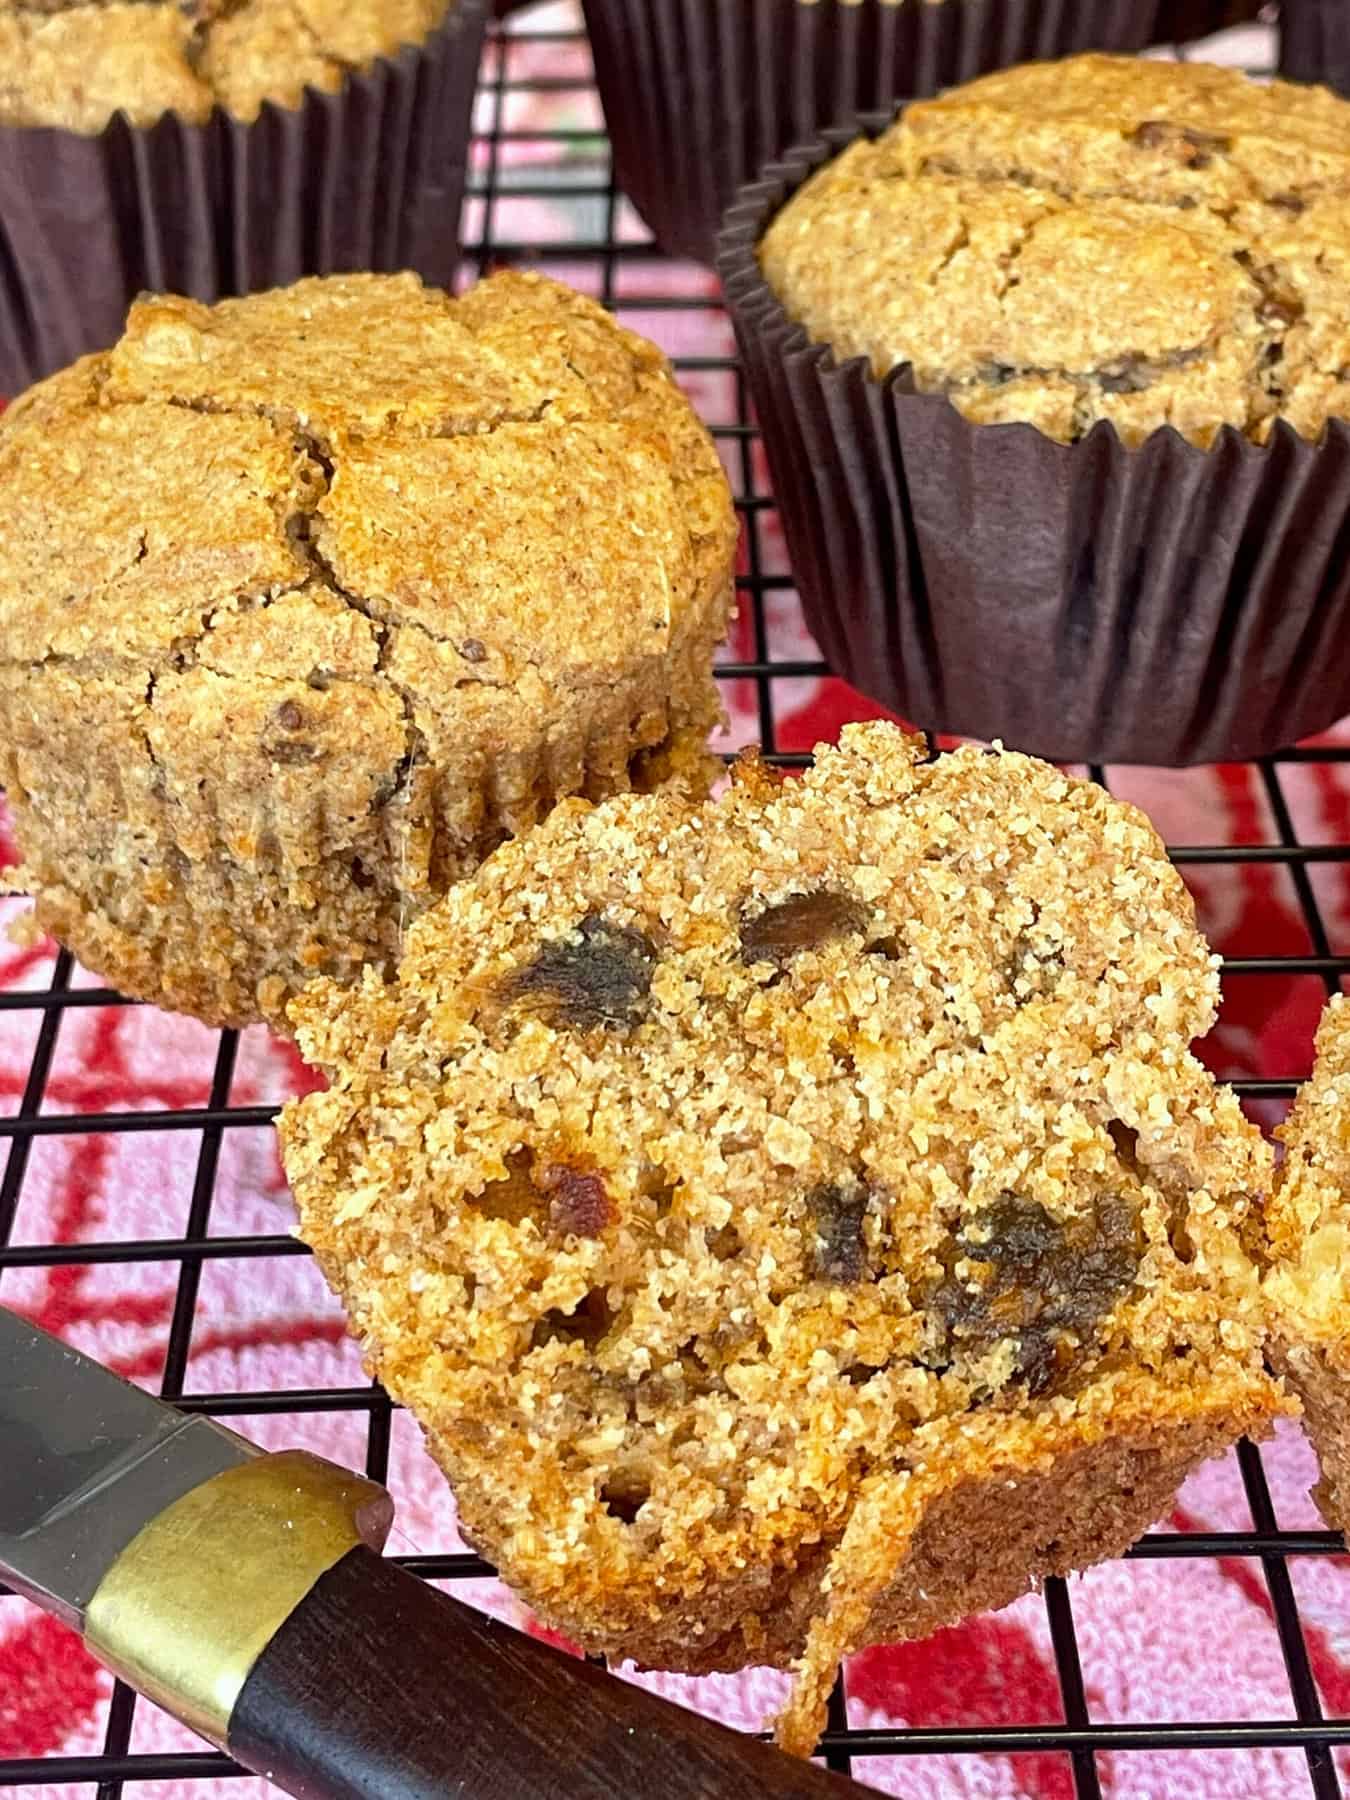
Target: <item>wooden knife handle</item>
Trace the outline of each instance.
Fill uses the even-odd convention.
[[[260,1654],[240,1692],[229,1722],[228,1748],[238,1761],[302,1800],[593,1800],[751,1800],[842,1800],[862,1788],[704,1718],[471,1610],[363,1545],[350,1550],[321,1577]]]

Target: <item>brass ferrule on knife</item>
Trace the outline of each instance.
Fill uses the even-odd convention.
[[[389,1496],[377,1485],[299,1450],[253,1457],[215,1475],[176,1500],[137,1533],[111,1564],[88,1605],[83,1635],[92,1651],[114,1671],[222,1749],[236,1702],[259,1657],[314,1584],[357,1545],[382,1546],[393,1513]]]

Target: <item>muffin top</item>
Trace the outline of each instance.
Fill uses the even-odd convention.
[[[540,276],[501,272],[455,300],[408,275],[319,278],[211,308],[180,298],[144,298],[133,307],[123,340],[35,387],[0,419],[0,665],[68,669],[154,697],[157,716],[181,707],[185,719],[217,714],[233,741],[255,744],[258,781],[296,782],[297,806],[317,773],[352,763],[363,731],[423,747],[436,766],[478,744],[505,769],[517,740],[536,738],[541,721],[591,714],[619,676],[661,665],[725,587],[735,527],[730,494],[713,446],[653,345],[619,327],[599,305]]]
[[[1094,55],[1002,71],[907,110],[878,140],[860,140],[811,178],[774,219],[759,249],[764,274],[791,316],[843,358],[865,356],[878,376],[907,363],[919,390],[944,394],[974,422],[1026,421],[1066,443],[1108,419],[1129,445],[1168,423],[1191,442],[1207,446],[1224,423],[1262,441],[1280,416],[1308,438],[1350,409],[1350,104],[1319,88],[1255,83],[1229,69]]]
[[[264,101],[297,107],[306,87],[335,91],[349,73],[428,37],[458,0],[181,0],[180,4],[125,0],[105,4],[63,0],[0,0],[0,124],[59,127],[80,132],[98,132],[120,109],[137,125],[149,125],[167,110],[190,122],[203,122],[217,104],[245,122],[256,118]]]

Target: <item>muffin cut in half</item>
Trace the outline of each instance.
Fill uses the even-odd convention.
[[[315,986],[292,1005],[302,1047],[332,1086],[286,1110],[280,1129],[302,1225],[382,1381],[413,1410],[456,1489],[464,1529],[547,1621],[611,1657],[697,1672],[794,1664],[801,1678],[779,1728],[787,1747],[810,1751],[838,1657],[868,1642],[919,1635],[1123,1548],[1161,1512],[1187,1471],[1282,1408],[1262,1365],[1258,1283],[1240,1232],[1270,1173],[1264,1142],[1187,1049],[1214,1016],[1217,980],[1185,890],[1141,815],[1042,763],[967,749],[925,764],[921,741],[875,724],[849,728],[802,779],[780,784],[751,761],[724,798],[699,805],[670,794],[562,806],[530,839],[507,846],[412,928],[397,982]]]
[[[222,1024],[275,1015],[286,994],[320,971],[351,979],[366,962],[391,967],[409,919],[511,833],[527,830],[558,797],[705,773],[705,738],[721,714],[710,666],[730,606],[736,531],[730,493],[712,444],[655,347],[620,327],[595,303],[540,277],[501,273],[455,299],[408,276],[322,279],[212,308],[169,297],[138,302],[120,344],[37,387],[0,421],[0,763],[24,858],[14,884],[37,895],[36,919],[123,990]]]
[[[1263,1283],[1270,1321],[1272,1359],[1304,1403],[1306,1428],[1319,1458],[1321,1478],[1313,1496],[1330,1527],[1350,1529],[1350,1004],[1339,995],[1329,1002],[1317,1032],[1315,1067],[1278,1134],[1287,1146],[1267,1215],[1270,1264]]]

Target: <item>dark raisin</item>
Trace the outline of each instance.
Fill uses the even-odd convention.
[[[1231,139],[1226,136],[1179,125],[1169,120],[1151,120],[1141,123],[1130,135],[1131,141],[1143,149],[1173,149],[1180,164],[1190,169],[1201,170],[1211,166],[1215,154],[1225,154],[1231,150]]]
[[[300,706],[292,699],[287,699],[278,706],[274,715],[275,721],[285,729],[293,731],[301,729],[306,724],[306,717]]]
[[[479,664],[486,660],[488,653],[486,647],[482,641],[472,636],[463,640],[459,646],[459,651],[462,657],[470,663]]]
[[[1298,195],[1292,192],[1272,195],[1269,200],[1269,204],[1296,216],[1302,214],[1306,209],[1306,202]]]
[[[615,1319],[603,1289],[593,1289],[569,1313],[555,1307],[538,1319],[532,1329],[531,1344],[536,1348],[556,1341],[581,1343],[588,1348],[594,1348],[612,1327]]]
[[[644,1014],[657,953],[643,933],[590,913],[570,935],[543,942],[531,961],[506,977],[501,991],[508,1004],[521,1004],[558,1024],[581,1031],[599,1027],[619,1029],[632,1025]]]
[[[942,1326],[949,1356],[955,1346],[982,1354],[1005,1340],[1017,1339],[1019,1373],[1033,1393],[1060,1385],[1082,1352],[1067,1341],[1065,1333],[1084,1338],[1135,1281],[1142,1245],[1136,1205],[1124,1196],[1106,1193],[1095,1201],[1090,1220],[1057,1220],[1040,1202],[1007,1193],[972,1218],[949,1243],[943,1257],[947,1272],[931,1291],[927,1301]],[[973,1265],[956,1273],[957,1262]]]
[[[750,917],[742,916],[740,927],[741,958],[749,964],[767,962],[782,967],[799,954],[835,939],[866,931],[868,912],[856,898],[840,890],[825,888],[791,895]]]
[[[556,1233],[598,1238],[613,1220],[613,1209],[604,1181],[597,1172],[562,1163],[551,1163],[534,1172],[533,1181],[538,1190],[548,1198],[548,1221]]]
[[[559,1235],[598,1237],[614,1219],[614,1209],[601,1173],[558,1160],[539,1166],[531,1149],[521,1147],[506,1160],[507,1175],[486,1185],[481,1195],[469,1196],[467,1203],[484,1216],[519,1225],[529,1218]]]
[[[811,1239],[809,1263],[814,1277],[839,1285],[856,1285],[869,1274],[864,1228],[869,1196],[868,1189],[861,1182],[821,1185],[807,1195]]]

